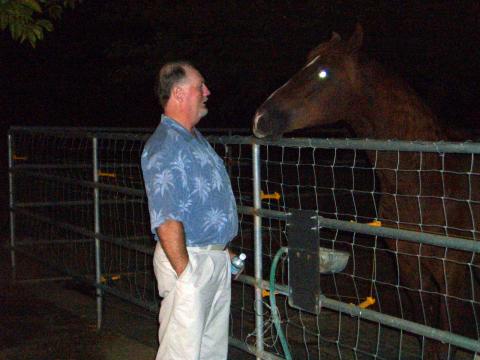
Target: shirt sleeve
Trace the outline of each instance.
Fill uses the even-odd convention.
[[[142,166],[150,216],[151,230],[157,240],[156,228],[168,220],[175,220],[180,222],[184,222],[184,212],[182,209],[181,204],[185,202],[186,192],[184,187],[178,176],[174,162],[171,151],[162,151],[162,148],[157,146],[144,149],[142,156]]]

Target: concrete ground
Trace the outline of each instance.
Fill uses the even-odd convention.
[[[40,265],[26,259],[18,258],[18,269],[28,269],[28,274],[19,271],[19,277],[24,279],[12,284],[9,252],[0,246],[0,360],[79,360],[86,359],[93,360],[154,359],[156,351],[157,320],[155,315],[141,308],[111,296],[106,296],[102,331],[96,332],[96,305],[94,291],[71,280],[59,279],[52,281],[39,281],[43,278],[58,276],[58,274],[50,273]],[[230,348],[229,359],[252,359],[252,355]]]

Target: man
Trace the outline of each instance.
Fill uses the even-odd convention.
[[[147,142],[142,153],[142,167],[149,207],[152,233],[157,241],[154,257],[154,269],[160,295],[163,299],[160,310],[159,345],[156,360],[188,360],[193,359],[226,360],[228,348],[228,328],[230,305],[230,256],[227,245],[238,232],[237,210],[229,178],[222,161],[195,127],[208,112],[206,102],[210,93],[200,73],[188,62],[175,62],[164,65],[159,72],[157,94],[164,111],[159,125]]]

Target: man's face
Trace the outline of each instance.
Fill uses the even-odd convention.
[[[197,124],[201,118],[207,115],[208,111],[206,104],[210,92],[204,82],[204,79],[198,71],[189,67],[185,67],[186,77],[183,87],[185,94],[184,102],[186,112],[188,112],[194,123],[193,125]]]

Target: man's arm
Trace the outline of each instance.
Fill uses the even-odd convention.
[[[187,266],[189,259],[188,253],[186,248],[183,224],[180,222],[172,220],[167,220],[157,228],[157,234],[160,240],[161,245],[171,265],[177,274],[177,276],[180,276]]]

